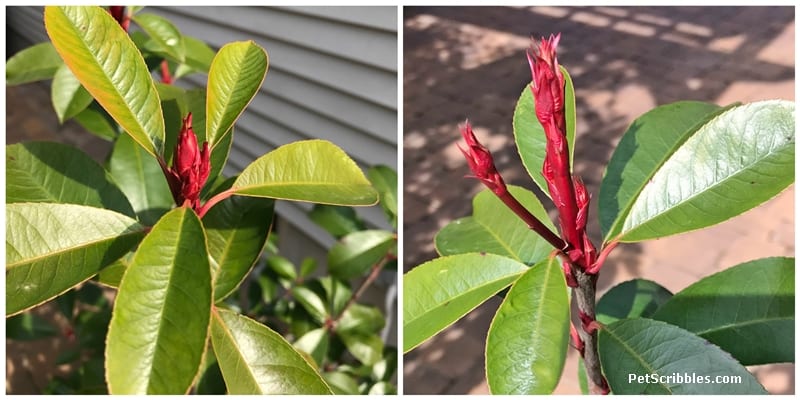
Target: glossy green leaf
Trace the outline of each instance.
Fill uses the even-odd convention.
[[[383,342],[380,337],[374,334],[366,334],[355,331],[350,331],[346,332],[339,332],[338,336],[344,343],[349,352],[364,365],[373,365],[381,359],[383,351]]]
[[[391,383],[383,381],[385,382],[378,382],[369,389],[368,395],[388,395],[397,394],[396,389]]]
[[[139,218],[144,224],[152,225],[175,204],[168,185],[158,162],[151,157],[127,135],[121,135],[115,142],[107,167],[111,175],[130,202]]]
[[[12,315],[44,302],[66,291],[89,278],[133,248],[142,238],[144,228],[131,218],[112,211],[79,205],[38,203],[14,203],[6,205],[6,316]]]
[[[672,297],[671,292],[653,281],[642,279],[634,279],[619,284],[607,291],[599,300],[596,307],[596,319],[603,324],[609,324],[618,320],[641,317],[650,318],[657,309]]]
[[[380,195],[380,204],[393,227],[397,228],[397,217],[398,213],[397,202],[397,193],[398,189],[397,178],[397,173],[392,169],[383,165],[378,165],[367,170],[367,176]]]
[[[93,100],[91,96],[83,87],[67,66],[62,64],[54,75],[51,87],[51,99],[60,124],[78,114],[88,107]]]
[[[291,292],[294,297],[313,318],[320,324],[324,323],[329,314],[327,305],[322,296],[306,286],[296,286],[291,289]]]
[[[41,317],[32,313],[28,312],[7,318],[5,325],[6,339],[21,341],[37,340],[55,336],[59,334],[58,329]]]
[[[531,265],[545,258],[554,249],[551,245],[528,227],[523,221],[489,190],[484,190],[473,198],[473,215],[453,221],[440,230],[435,239],[436,249],[442,255],[450,255],[471,252],[486,252],[509,257],[521,262]],[[510,193],[535,216],[554,232],[557,232],[539,200],[532,192],[520,187],[508,185]]]
[[[184,116],[181,111],[180,99],[176,98],[175,99],[161,100],[161,106],[163,114],[165,126],[165,148],[162,155],[164,160],[167,161],[168,165],[172,165],[174,153],[178,138],[183,125],[183,118]]]
[[[599,216],[602,233],[607,242],[619,233],[621,225],[638,195],[658,168],[674,150],[682,144],[697,128],[721,112],[723,108],[712,104],[695,101],[681,101],[653,108],[635,120],[624,134],[617,146],[605,171],[599,193]]]
[[[251,319],[226,310],[216,309],[212,314],[211,336],[215,354],[230,394],[331,394],[331,390],[315,369],[279,334]]]
[[[333,315],[340,315],[350,300],[353,294],[349,283],[343,281],[335,278],[329,275],[313,280],[319,283],[324,291],[324,297]],[[361,308],[356,302],[350,305],[356,308]],[[340,318],[345,319],[344,314]],[[340,321],[339,328],[341,328],[341,319]]]
[[[325,328],[319,328],[308,332],[300,338],[294,343],[295,348],[306,353],[312,357],[317,366],[321,366],[328,349],[330,338],[329,334]]]
[[[332,389],[334,394],[341,395],[360,395],[357,381],[350,375],[344,372],[338,371],[331,371],[329,372],[323,372],[323,376],[325,380]]]
[[[185,50],[186,48],[185,61],[186,65],[192,69],[201,72],[208,73],[215,54],[215,52],[204,42],[193,37],[187,36],[183,36]],[[176,77],[180,76],[176,71]],[[185,73],[182,75],[186,75],[189,73]]]
[[[396,252],[396,235],[392,232],[380,230],[365,230],[352,233],[344,237],[332,247],[328,254],[328,267],[331,274],[340,279],[346,280],[364,275],[374,265],[384,258],[388,252]]]
[[[205,395],[225,395],[227,391],[223,377],[215,357],[213,351],[207,349],[201,370],[202,371],[195,387],[194,394]]]
[[[320,226],[333,236],[339,238],[353,232],[366,229],[363,223],[358,217],[354,209],[350,207],[335,206],[320,204],[315,204],[307,216],[315,223]]]
[[[143,29],[158,46],[164,52],[180,62],[184,62],[185,58],[184,40],[180,32],[170,21],[163,17],[154,14],[144,13],[139,13],[131,19]]]
[[[266,241],[273,222],[274,212],[274,201],[269,199],[251,198],[233,196],[224,200],[209,210],[203,219],[208,241],[209,257],[214,278],[214,297],[215,303],[227,297],[237,289],[257,261]]]
[[[358,332],[366,334],[378,333],[385,326],[385,318],[382,313],[378,308],[355,303],[348,307],[339,319],[336,328],[336,332]]]
[[[702,279],[678,293],[658,310],[652,318],[670,323],[694,333],[717,345],[745,365],[787,362],[794,362],[795,313],[794,300],[795,258],[775,258],[758,259],[743,263]]]
[[[379,196],[354,161],[338,147],[328,141],[320,140],[307,140],[292,143],[279,147],[256,160],[244,169],[233,185],[234,193],[240,195],[272,198],[338,205],[362,206],[375,204]]]
[[[135,216],[134,210],[126,197],[106,171],[86,154],[72,146],[51,142],[27,142],[6,146],[6,203],[29,202],[68,203],[109,209],[131,217]]]
[[[44,80],[52,78],[63,62],[53,46],[50,42],[45,42],[34,45],[22,50],[6,61],[6,85],[15,85]]]
[[[515,107],[513,118],[513,125],[514,135],[518,150],[524,166],[533,180],[545,194],[549,196],[549,190],[541,172],[545,156],[546,140],[543,128],[536,117],[534,100],[529,83],[524,88]],[[567,141],[569,148],[571,165],[574,152],[576,125],[577,121],[574,90],[572,80],[566,69],[562,65],[561,70],[565,79],[565,109],[567,132]]]
[[[520,262],[504,257],[491,254],[469,253],[438,258],[420,265],[405,274],[403,280],[403,351],[407,352],[419,345],[450,325],[514,281],[529,268]]]
[[[158,96],[152,79],[141,55],[129,37],[107,11],[99,7],[75,6],[47,6],[45,10],[45,26],[55,48],[83,86],[123,128],[127,133],[149,153],[156,156],[162,153],[164,138],[164,124]]]
[[[266,75],[269,62],[267,54],[260,46],[251,41],[229,43],[222,47],[214,58],[209,71],[206,110],[207,121],[206,130],[206,137],[209,143],[209,147],[213,149],[230,130],[235,122],[256,94],[261,86]]]
[[[699,337],[685,330],[663,322],[646,319],[619,320],[599,331],[599,353],[604,373],[613,392],[619,394],[768,394],[759,382],[741,365],[728,354]],[[740,380],[737,384],[722,380]]]
[[[794,150],[795,142],[794,103],[786,101],[764,101],[731,108],[702,125],[661,163],[633,202],[620,231],[621,241],[630,242],[661,237],[709,226],[721,222],[763,203],[779,193],[794,181]]]
[[[117,260],[97,274],[96,278],[98,283],[114,288],[118,288],[124,274],[130,264],[134,253],[131,252]]]
[[[119,135],[115,121],[96,103],[91,103],[89,106],[76,115],[74,116],[74,120],[92,134],[106,140],[114,140]]]
[[[569,340],[570,303],[563,272],[557,257],[541,261],[524,273],[511,287],[495,316],[489,329],[486,344],[486,374],[489,388],[492,394],[548,394],[553,391],[562,374]]]
[[[156,224],[141,243],[120,284],[109,329],[106,350],[106,375],[110,394],[186,394],[198,375],[206,345],[212,300],[212,286],[203,226],[192,210],[181,207],[169,212]]]
[[[297,273],[294,265],[290,260],[284,257],[277,255],[271,255],[267,260],[267,266],[273,271],[280,277],[290,281],[294,281],[297,277]]]

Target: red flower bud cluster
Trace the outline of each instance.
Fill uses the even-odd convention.
[[[558,63],[556,49],[561,35],[551,36],[548,40],[542,39],[538,46],[532,46],[527,55],[532,75],[531,89],[534,99],[537,118],[544,129],[547,142],[542,172],[547,184],[552,199],[559,212],[559,219],[562,235],[567,243],[566,253],[572,262],[584,268],[591,267],[596,258],[595,249],[585,232],[590,198],[585,186],[579,178],[571,176],[570,155],[566,136],[567,132],[565,110],[565,79]]]
[[[186,204],[197,210],[199,206],[199,199],[200,193],[208,177],[210,170],[210,153],[207,142],[203,143],[202,149],[198,148],[197,138],[192,129],[192,116],[190,112],[184,120],[178,139],[173,157],[173,166],[167,170],[167,178],[175,203],[180,206]]]
[[[467,144],[467,149],[458,146],[461,151],[467,160],[470,168],[476,178],[480,179],[488,188],[498,195],[507,191],[506,186],[502,178],[496,169],[490,152],[486,147],[479,143],[473,132],[469,121],[465,121],[464,125],[460,127],[462,136]]]

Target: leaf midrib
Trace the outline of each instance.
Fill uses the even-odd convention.
[[[111,240],[115,240],[144,232],[144,227],[141,227],[141,229],[133,231],[129,230],[118,235],[108,237],[95,240],[88,242],[84,242],[78,245],[58,249],[57,251],[24,259],[7,264],[6,269],[12,269],[46,259],[52,257],[63,255],[67,253],[80,250],[85,247],[89,247],[96,244]]]

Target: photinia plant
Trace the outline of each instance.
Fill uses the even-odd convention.
[[[6,314],[8,319],[55,298],[71,314],[76,297],[103,310],[108,301],[86,292],[88,279],[117,289],[112,311],[93,320],[92,328],[108,330],[103,341],[91,340],[104,350],[104,364],[86,366],[104,375],[107,392],[114,394],[182,394],[195,390],[211,359],[216,360],[228,394],[329,394],[333,392],[314,364],[281,335],[225,302],[245,280],[262,253],[273,221],[274,199],[351,206],[376,205],[379,195],[352,159],[334,144],[323,140],[309,140],[284,145],[258,158],[236,177],[226,178],[220,174],[229,154],[235,122],[262,85],[269,64],[266,52],[252,41],[229,43],[216,52],[181,34],[165,19],[145,13],[134,15],[123,8],[70,7],[45,7],[44,22],[52,43],[38,44],[7,62],[7,83],[16,84],[53,77],[54,105],[61,119],[80,116],[115,144],[104,167],[76,148],[55,143],[35,142],[10,145],[6,147]],[[208,90],[186,90],[166,84],[188,73],[208,72]],[[154,83],[147,60],[160,67],[161,83]],[[126,30],[131,20],[146,32],[129,36]],[[10,326],[31,326],[30,317]]]
[[[475,136],[468,121],[460,129],[467,146],[461,149],[474,176],[488,188],[473,199],[473,215],[452,222],[436,234],[435,243],[440,257],[415,267],[404,276],[403,351],[409,352],[493,296],[509,288],[491,324],[486,341],[486,378],[492,394],[551,394],[560,379],[569,345],[581,355],[579,378],[587,391],[596,394],[746,394],[767,393],[744,366],[794,361],[794,258],[776,257],[750,261],[711,275],[674,294],[653,281],[636,279],[618,284],[597,300],[596,283],[607,255],[618,245],[654,239],[715,225],[771,199],[794,181],[794,103],[775,100],[723,107],[695,101],[682,101],[658,107],[637,118],[623,136],[607,165],[596,204],[603,239],[597,248],[586,233],[591,199],[581,179],[571,171],[576,119],[574,86],[566,69],[558,64],[556,48],[561,37],[557,35],[533,44],[527,55],[533,79],[521,94],[514,113],[513,128],[521,160],[534,182],[552,201],[558,213],[558,231],[537,198],[529,189],[505,184],[488,151]],[[570,315],[573,300],[578,315]]]

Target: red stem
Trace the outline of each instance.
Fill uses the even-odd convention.
[[[162,83],[167,84],[172,84],[173,80],[171,74],[169,70],[169,66],[167,60],[162,60],[161,67],[161,72],[162,80],[161,78]]]
[[[566,243],[541,222],[533,215],[509,192],[505,186],[502,186],[495,191],[495,194],[516,214],[527,224],[529,228],[533,230],[558,250],[562,250],[566,247]]]
[[[232,188],[222,192],[216,195],[210,199],[202,206],[197,211],[198,217],[202,219],[205,214],[215,205],[221,201],[233,195],[234,192]]]

